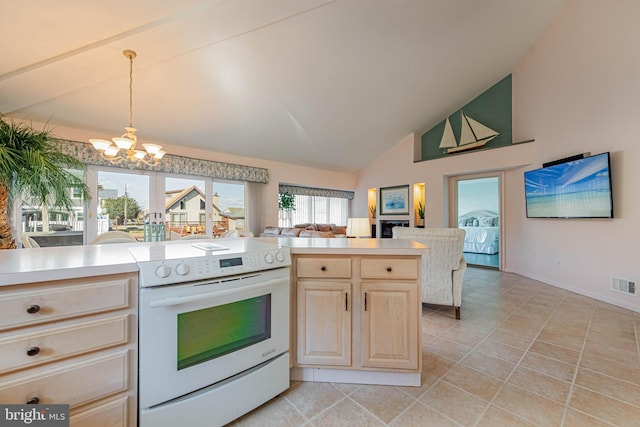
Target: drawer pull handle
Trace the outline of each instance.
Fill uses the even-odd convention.
[[[28,313],[33,314],[38,313],[40,310],[40,306],[36,304],[26,307],[28,308],[26,309]]]
[[[392,270],[392,266],[391,268],[390,266],[386,268],[387,273],[388,272],[391,272]]]
[[[36,346],[34,347],[32,347],[28,348],[26,354],[29,356],[34,356],[40,353],[40,348]]]
[[[321,266],[321,271],[326,271],[327,267],[326,269],[326,266]]]
[[[37,397],[31,397],[26,401],[26,405],[27,404],[37,405],[40,401],[41,400]]]

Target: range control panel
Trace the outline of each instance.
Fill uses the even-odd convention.
[[[291,261],[289,248],[284,247],[256,250],[240,253],[225,253],[212,247],[211,249],[203,248],[203,256],[178,258],[139,262],[140,276],[140,287],[150,287],[223,277],[290,266]]]

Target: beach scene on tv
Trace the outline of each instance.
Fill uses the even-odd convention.
[[[612,218],[612,205],[609,163],[609,157],[608,153],[601,154],[540,169],[529,171],[524,173],[527,217],[533,218]]]

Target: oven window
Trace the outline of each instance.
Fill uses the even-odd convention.
[[[238,350],[271,338],[271,294],[256,297],[222,305],[184,313],[178,314],[178,371]]]

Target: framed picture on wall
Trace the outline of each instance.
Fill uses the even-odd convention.
[[[409,185],[400,186],[380,188],[380,215],[409,215]]]

